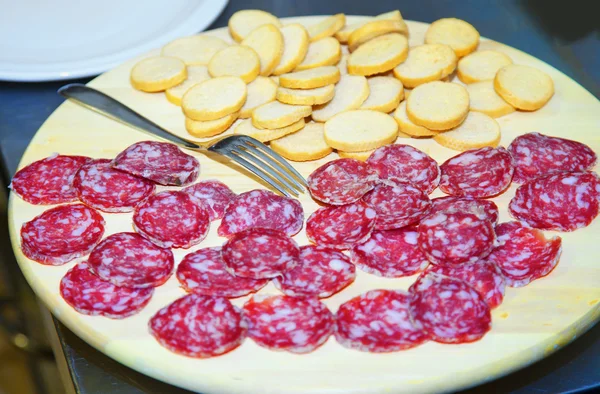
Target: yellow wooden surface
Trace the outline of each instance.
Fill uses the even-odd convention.
[[[49,208],[30,205],[11,194],[10,203],[10,229],[14,250],[22,270],[35,291],[57,317],[79,336],[107,355],[132,368],[161,380],[202,393],[383,393],[447,391],[474,385],[503,375],[537,360],[572,341],[593,324],[600,315],[600,252],[597,244],[600,239],[600,219],[587,228],[563,234],[563,254],[559,265],[549,276],[520,289],[507,288],[504,304],[493,311],[493,327],[490,333],[477,343],[461,345],[444,345],[431,342],[412,350],[388,354],[369,354],[343,348],[332,338],[321,348],[311,354],[297,355],[260,348],[250,340],[231,353],[211,359],[199,360],[176,355],[163,348],[147,332],[147,322],[156,311],[184,294],[175,277],[158,289],[148,306],[140,313],[123,321],[80,315],[65,303],[59,295],[59,280],[78,260],[60,267],[44,266],[26,259],[20,251],[19,230],[22,224]],[[492,48],[506,53],[518,64],[532,65],[548,73],[554,79],[556,94],[545,107],[534,113],[514,113],[498,119],[502,129],[502,145],[507,146],[517,135],[533,131],[580,140],[600,153],[600,103],[587,91],[550,66],[526,54],[498,43],[485,40],[479,49]],[[54,153],[86,155],[97,158],[111,158],[133,143],[150,137],[67,101],[51,115],[38,132],[23,157],[20,167]],[[184,118],[179,107],[169,103],[162,93],[149,94],[136,91],[129,85],[129,73],[135,59],[93,80],[90,85],[107,93],[161,125],[186,137]],[[265,187],[253,179],[241,174],[223,161],[196,155],[202,163],[200,179],[219,178],[237,192]],[[368,290],[378,288],[407,288],[417,278],[387,279],[359,272],[356,282],[340,293],[324,301],[335,312],[341,303]],[[400,143],[412,144],[428,153],[440,163],[457,153],[428,140],[399,139]],[[106,234],[132,230],[131,214],[103,214],[107,222]],[[185,254],[200,247],[220,245],[224,240],[215,234],[219,223],[214,223],[206,240],[190,250],[174,250],[177,263]],[[409,21],[411,45],[421,44],[427,24]],[[507,192],[494,200],[500,208],[501,221],[509,220],[507,205],[516,188],[514,184]],[[293,164],[306,176],[323,163],[336,157],[332,154],[321,161]],[[317,207],[307,194],[301,197],[307,218]],[[284,22],[299,22],[309,25],[321,17],[290,18]],[[229,39],[227,32],[222,29],[208,33]],[[273,285],[269,285],[260,292],[278,294]],[[308,243],[302,231],[296,238],[300,245]],[[244,304],[244,297],[233,301],[237,305]],[[357,21],[359,17],[348,17],[348,24]],[[433,196],[441,195],[438,189]]]

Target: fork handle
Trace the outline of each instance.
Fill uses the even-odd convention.
[[[169,141],[186,148],[197,149],[202,149],[199,145],[175,135],[156,124],[115,99],[99,91],[82,84],[76,83],[63,86],[57,92],[64,97],[73,101],[85,107],[93,110],[105,116],[147,133]]]

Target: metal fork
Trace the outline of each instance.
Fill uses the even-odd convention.
[[[75,83],[63,86],[57,91],[60,95],[110,118],[173,143],[182,148],[200,152],[210,151],[225,156],[240,165],[266,182],[282,194],[286,196],[297,196],[305,191],[306,181],[299,172],[292,167],[285,159],[262,143],[252,137],[241,135],[217,138],[206,142],[195,142],[178,136],[161,127],[120,102],[101,92],[82,84]]]

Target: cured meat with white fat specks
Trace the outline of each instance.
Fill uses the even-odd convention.
[[[98,315],[114,319],[121,319],[135,314],[142,310],[149,303],[155,288],[141,288],[118,287],[109,282],[102,280],[91,272],[89,265],[84,261],[69,270],[60,283],[60,291],[62,298],[78,312],[87,315],[96,316]]]
[[[12,179],[10,188],[22,199],[32,204],[39,205],[48,205],[72,202],[77,201],[78,197],[76,191],[73,187],[73,180],[77,172],[81,166],[92,160],[91,158],[82,156],[54,155],[49,157],[39,160],[28,165],[17,172]]]
[[[221,223],[218,229],[218,235],[225,237],[230,237],[236,233],[254,227],[268,228],[281,231],[290,236],[294,235],[300,231],[302,227],[304,219],[304,214],[302,206],[298,200],[277,195],[271,191],[263,190],[254,190],[240,194],[227,208]]]
[[[494,226],[498,223],[499,213],[497,205],[493,201],[489,200],[479,199],[467,197],[461,197],[447,196],[432,199],[431,201],[432,205],[429,214],[441,211],[462,211],[472,213],[474,214],[483,220],[489,220]]]
[[[372,290],[348,301],[341,305],[336,314],[336,327],[335,336],[338,343],[347,348],[368,352],[380,353],[404,350],[415,347],[425,342],[429,339],[423,328],[412,320],[409,306],[411,295],[401,290]]]
[[[79,257],[87,255],[100,241],[104,233],[105,220],[97,211],[82,204],[72,204],[55,207],[44,212],[22,226],[21,231],[21,248],[26,257],[46,265],[61,265]]]
[[[240,309],[236,307],[225,297],[207,296],[190,294],[180,298],[158,311],[149,321],[149,331],[162,346],[175,353],[196,358],[207,358],[221,355],[238,347],[245,339],[247,332],[247,324]]]
[[[326,342],[333,332],[335,324],[334,316],[325,305],[315,297],[292,297],[284,295],[279,296],[269,295],[255,295],[244,304],[243,312],[249,323],[248,336],[259,345],[272,350],[281,350],[296,353],[310,353]]]
[[[412,296],[410,303],[410,310],[416,324],[422,326],[425,331],[434,341],[442,343],[467,343],[481,339],[491,328],[491,317],[490,308],[481,295],[472,287],[462,280],[432,273],[419,278],[410,289]]]
[[[187,187],[183,191],[192,195],[202,201],[202,202],[208,210],[211,220],[217,220],[222,218],[228,205],[235,200],[237,195],[225,184],[216,180],[205,180]]]
[[[198,177],[200,170],[200,163],[196,158],[181,151],[176,145],[164,142],[148,141],[141,141],[130,146],[122,152],[112,161],[111,165],[117,169],[155,182],[162,185],[183,186],[193,183]]]
[[[176,275],[182,287],[188,292],[202,295],[213,296],[221,296],[231,298],[243,296],[259,290],[268,283],[268,279],[255,279],[236,276],[229,272],[222,257],[221,247],[213,247],[200,249],[185,256],[178,266]]]

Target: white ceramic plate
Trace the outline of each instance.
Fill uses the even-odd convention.
[[[193,34],[205,29],[217,18],[227,4],[228,0],[156,0],[134,1],[113,0],[91,1],[63,0],[44,1],[30,0],[0,0],[0,80],[33,82],[70,79],[97,75],[122,63],[126,60],[160,46],[177,37]]]

